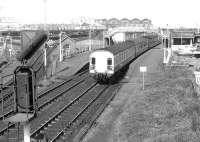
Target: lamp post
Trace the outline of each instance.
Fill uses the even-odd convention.
[[[12,37],[11,36],[7,36],[5,42],[10,41],[10,48],[8,49],[9,53],[9,59],[11,59],[13,47],[12,46]]]
[[[47,48],[48,46],[45,42],[44,51],[44,62],[45,70],[46,72],[47,62]]]
[[[59,40],[60,47],[59,50],[59,58],[60,56],[59,61],[62,62],[63,60],[63,54],[62,41],[62,34],[64,34],[64,32],[60,32],[59,37],[60,37]]]
[[[43,51],[44,49],[44,71],[45,69],[44,78],[45,83],[46,82],[48,78],[46,77],[48,77],[47,74],[47,50],[48,46],[45,42],[44,46]]]
[[[92,47],[90,46],[92,46],[91,39],[91,24],[89,27],[89,43],[90,41],[89,46],[89,50],[90,52]]]
[[[12,41],[12,37],[10,35],[9,40],[10,38],[10,43],[11,47],[10,45],[11,48],[11,52],[13,50]]]
[[[48,76],[47,75],[47,50],[48,46],[46,42],[44,45],[44,63],[45,71],[44,80],[46,81]],[[47,29],[47,0],[43,0],[44,4],[44,31],[48,33],[49,33]]]
[[[105,48],[105,44],[104,37],[104,29],[103,31],[103,48]]]

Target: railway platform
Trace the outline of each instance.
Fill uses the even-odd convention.
[[[56,68],[54,74],[52,74],[52,66],[50,66],[47,70],[47,78],[39,82],[38,86],[39,86],[38,90],[40,93],[40,90],[44,90],[52,84],[56,83],[54,82],[59,82],[63,80],[62,78],[67,78],[65,77],[71,76],[77,72],[85,65],[88,63],[89,55],[89,53],[83,53],[85,54],[80,54],[76,56],[69,58],[68,58],[61,62],[57,61],[56,66]]]
[[[0,78],[4,77],[3,78],[2,82],[3,80],[3,84],[9,81],[9,80],[13,77],[9,75],[13,74],[13,72],[17,66],[21,65],[21,63],[17,61],[11,61],[13,62],[9,62],[6,66],[7,67],[2,67],[1,73],[0,74]],[[7,76],[9,77],[6,77]]]
[[[89,52],[81,54],[68,58],[61,62],[57,61],[56,63],[56,67],[52,75],[52,64],[48,67],[47,72],[47,78],[40,81],[38,85],[39,86],[40,86],[39,88],[43,90],[44,89],[50,85],[55,82],[59,82],[62,81],[62,77],[65,77],[70,76],[74,74],[80,70],[84,65],[88,63],[89,56]],[[13,76],[8,76],[14,73],[13,72],[17,66],[21,65],[21,63],[17,61],[13,61],[12,63],[8,63],[5,68],[1,71],[0,75],[0,79],[2,77],[4,77],[2,81],[3,84],[9,81],[12,77]]]
[[[89,52],[87,53],[79,54],[79,55],[69,58],[66,59],[62,62],[58,62],[57,67],[56,65],[56,70],[55,72],[56,74],[52,76],[54,79],[54,76],[58,76],[62,75],[66,76],[70,76],[77,72],[87,63],[88,63],[89,59]]]

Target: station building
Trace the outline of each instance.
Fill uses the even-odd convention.
[[[171,43],[172,51],[187,50],[191,50],[192,46],[193,48],[194,38],[195,36],[193,31],[171,31]]]

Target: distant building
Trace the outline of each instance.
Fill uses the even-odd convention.
[[[112,18],[108,20],[106,26],[109,27],[113,27],[111,28],[118,26],[119,26],[120,22],[119,20],[115,18]]]
[[[151,20],[147,19],[143,19],[142,22],[144,27],[149,28],[152,26]]]
[[[116,18],[112,18],[110,19],[96,19],[95,22],[96,22],[107,27],[107,28],[122,27],[130,26],[135,27],[141,27],[150,28],[152,27],[152,23],[151,20],[144,18],[146,19],[140,20],[137,18],[133,18],[135,19],[130,20],[126,18],[124,18],[120,20],[119,20]]]
[[[190,52],[190,51],[193,47],[194,40],[195,36],[193,31],[188,31],[184,29],[185,30],[179,30],[181,31],[175,30],[171,30],[170,35],[171,41],[171,45],[172,51],[179,52],[188,52],[186,51]]]
[[[134,26],[137,26],[141,24],[139,23],[141,23],[139,19],[135,18],[131,20],[131,24]]]
[[[120,25],[123,26],[130,26],[131,23],[129,19],[125,18],[124,18],[120,20]]]

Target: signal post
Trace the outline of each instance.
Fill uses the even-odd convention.
[[[34,37],[32,42],[30,43],[29,43],[28,47],[21,52],[17,59],[22,62],[23,66],[19,66],[14,70],[13,81],[13,86],[12,84],[13,90],[13,96],[11,96],[14,101],[14,103],[10,104],[13,106],[11,107],[6,103],[4,103],[10,99],[3,99],[4,97],[2,93],[2,112],[4,117],[3,120],[9,122],[7,123],[12,122],[16,123],[17,122],[22,124],[24,128],[24,142],[29,142],[31,141],[30,136],[30,125],[29,121],[36,115],[37,111],[37,106],[36,85],[36,74],[30,66],[24,64],[34,55],[34,54],[44,43],[47,39],[47,37],[46,33],[41,32],[36,36]],[[11,114],[7,116],[5,116],[8,110],[9,107],[9,113],[11,110]],[[4,87],[2,83],[2,88]],[[16,140],[19,140],[19,136],[18,139]]]
[[[27,66],[19,66],[15,69],[13,78],[14,82],[13,88],[14,92],[13,99],[14,97],[14,103],[12,109],[12,114],[7,117],[4,118],[4,121],[9,122],[7,123],[12,122],[17,123],[17,122],[22,124],[24,128],[24,142],[30,142],[30,127],[29,120],[34,117],[36,113],[37,107],[36,103],[37,103],[36,91],[35,80],[35,75],[31,67]],[[7,108],[6,103],[3,103],[3,108],[1,109]],[[3,116],[5,111],[3,109]],[[5,101],[7,100],[2,100]]]

